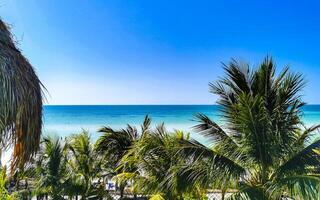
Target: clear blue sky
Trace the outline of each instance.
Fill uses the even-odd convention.
[[[255,66],[267,54],[274,56],[279,67],[289,64],[294,72],[302,72],[308,81],[308,87],[304,90],[305,100],[309,103],[320,103],[320,4],[315,1],[262,1],[226,0],[190,1],[183,0],[159,1],[141,0],[133,1],[53,0],[2,0],[0,4],[1,17],[10,24],[23,52],[35,67],[41,79],[51,94],[48,98],[49,104],[215,104],[215,97],[208,93],[208,82],[217,79],[222,73],[220,62],[226,62],[232,57],[248,61]]]

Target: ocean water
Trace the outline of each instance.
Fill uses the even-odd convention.
[[[54,135],[63,137],[80,132],[84,129],[89,131],[93,140],[96,140],[99,136],[98,129],[104,126],[109,126],[116,129],[124,128],[128,124],[133,125],[139,128],[146,114],[152,118],[152,127],[164,122],[168,130],[172,130],[176,129],[191,133],[191,137],[204,141],[204,138],[192,132],[192,127],[198,123],[194,119],[194,115],[197,113],[202,113],[207,115],[212,119],[217,121],[218,123],[223,124],[219,115],[219,106],[213,105],[96,105],[92,106],[44,106],[44,135]],[[320,105],[308,105],[304,107],[304,113],[303,120],[307,126],[314,124],[320,123]]]

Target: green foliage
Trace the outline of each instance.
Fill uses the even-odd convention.
[[[3,200],[14,200],[14,199],[13,195],[10,195],[7,190],[6,187],[7,178],[6,175],[6,170],[1,169],[0,172],[0,199]]]
[[[316,140],[310,143],[312,133],[318,129],[319,125],[305,129],[301,120],[303,103],[299,93],[305,84],[301,75],[290,73],[287,67],[276,77],[275,66],[271,58],[266,58],[256,70],[250,69],[248,65],[232,60],[229,65],[225,65],[226,76],[210,86],[211,92],[219,96],[218,102],[220,106],[224,123],[223,127],[212,121],[206,116],[201,114],[197,115],[199,125],[195,126],[195,130],[208,138],[211,142],[211,149],[195,141],[183,141],[180,146],[180,155],[189,161],[186,166],[180,168],[179,176],[184,179],[191,185],[199,184],[204,187],[208,188],[212,187],[224,190],[228,188],[234,188],[238,190],[230,199],[279,199],[282,195],[290,198],[315,199],[319,192],[320,180],[316,174],[320,162],[319,155],[320,141]]]
[[[64,189],[64,185],[67,179],[67,172],[68,174],[66,163],[66,159],[64,149],[65,147],[61,140],[57,138],[45,137],[43,141],[41,151],[39,152],[38,159],[36,165],[36,172],[38,180],[35,193],[39,195],[49,195],[53,198],[58,200],[59,199],[63,199]]]
[[[155,194],[154,196],[153,194],[149,200],[165,200],[165,198],[163,198],[161,194]]]
[[[140,138],[135,140],[126,152],[120,161],[117,169],[122,171],[114,178],[119,182],[132,182],[132,190],[136,193],[150,195],[152,199],[199,199],[206,193],[198,188],[200,187],[190,187],[181,180],[179,180],[176,174],[179,170],[181,166],[187,162],[183,158],[177,156],[177,148],[182,141],[189,141],[189,136],[180,131],[173,132],[168,132],[165,128],[163,124],[162,124],[153,129],[149,128],[142,128],[143,132]],[[151,120],[147,117],[149,124]]]
[[[31,184],[33,189],[31,194],[37,196],[44,197],[48,196],[56,200],[63,199],[67,196],[71,198],[77,196],[82,196],[82,199],[98,199],[104,197],[108,197],[108,191],[105,191],[104,186],[100,180],[102,179],[101,168],[101,157],[96,153],[90,140],[89,134],[85,130],[79,134],[76,134],[64,140],[58,138],[46,136],[41,143],[41,147],[36,157],[37,158],[23,167],[25,168],[15,172],[14,180],[18,181],[15,185],[19,185],[19,181],[23,180],[25,184]],[[26,186],[22,188],[15,187],[17,198],[25,198],[31,196],[30,189]],[[94,180],[99,180],[100,184],[95,183]],[[26,181],[31,178],[30,183]]]
[[[124,188],[127,184],[127,180],[132,180],[135,175],[136,177],[136,166],[129,162],[125,164],[118,165],[125,155],[129,161],[130,156],[126,156],[138,140],[143,137],[148,132],[150,128],[151,120],[148,116],[146,116],[142,125],[141,126],[141,132],[139,133],[135,127],[128,125],[125,129],[115,130],[109,127],[104,127],[98,131],[104,134],[96,141],[95,149],[99,154],[105,158],[103,163],[104,169],[109,168],[111,172],[110,171],[109,175],[115,175],[115,181],[116,179],[120,188],[120,195],[123,196]]]
[[[69,138],[68,145],[68,151],[70,152],[68,162],[70,169],[73,173],[70,178],[70,184],[77,190],[72,190],[76,192],[75,194],[81,195],[83,200],[90,197],[88,196],[98,196],[103,197],[108,193],[104,191],[104,186],[100,184],[101,185],[94,185],[94,179],[101,178],[101,165],[102,161],[100,157],[95,150],[92,143],[91,143],[89,134],[87,131],[83,131],[82,133],[76,134]]]

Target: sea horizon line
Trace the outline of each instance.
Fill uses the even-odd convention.
[[[221,106],[218,104],[46,104],[42,106]],[[307,104],[304,106],[320,106],[320,102],[319,104]]]

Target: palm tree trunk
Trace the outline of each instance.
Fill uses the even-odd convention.
[[[124,195],[124,187],[125,189],[124,184],[120,184],[120,199],[122,199]]]
[[[2,150],[0,148],[0,166],[2,169],[2,160],[1,162],[2,156]]]
[[[225,200],[225,195],[226,191],[224,190],[222,190],[221,193],[221,200]]]

